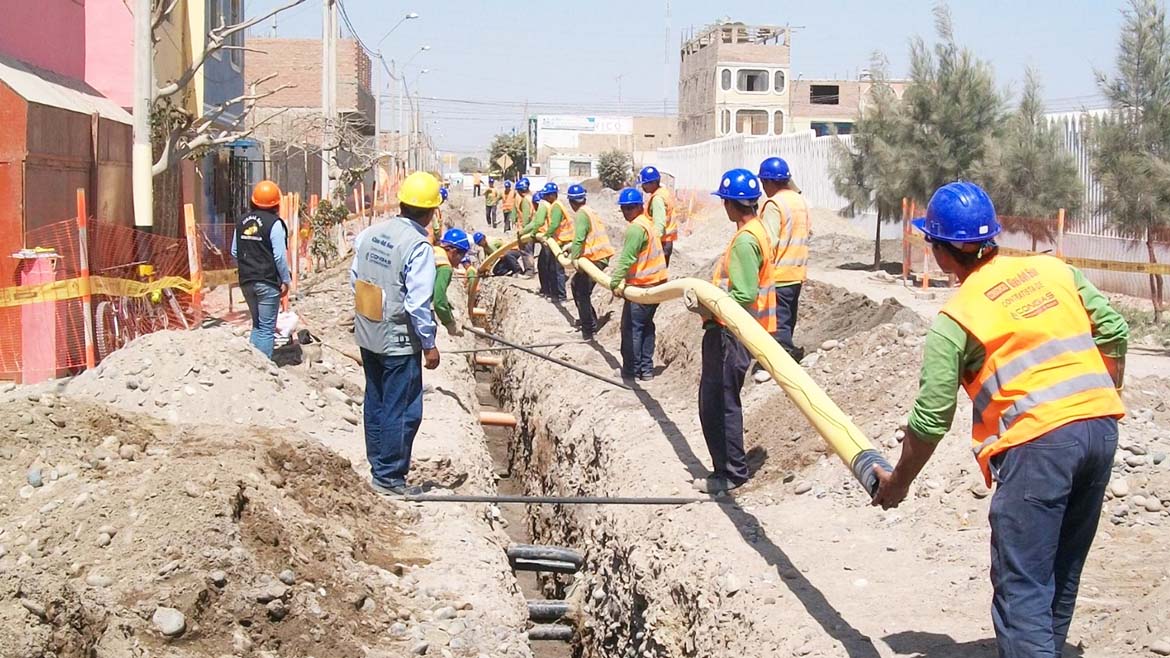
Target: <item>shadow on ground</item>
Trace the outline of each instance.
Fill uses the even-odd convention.
[[[959,643],[946,634],[915,631],[906,631],[888,636],[883,639],[889,647],[894,650],[897,655],[915,658],[996,658],[998,654],[995,638]],[[1080,658],[1085,654],[1081,648],[1066,644],[1062,654],[1063,658]]]

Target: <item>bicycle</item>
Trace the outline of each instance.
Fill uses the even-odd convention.
[[[95,309],[95,342],[99,359],[103,359],[139,336],[170,328],[172,314],[182,329],[190,329],[189,323],[173,290],[169,287],[141,296],[124,295],[99,302]],[[117,278],[131,278],[147,284],[155,280],[154,266],[147,261],[138,261],[99,270],[99,274],[124,275]]]

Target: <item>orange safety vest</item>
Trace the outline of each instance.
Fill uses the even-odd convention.
[[[564,245],[571,243],[573,241],[575,232],[574,227],[574,220],[575,216],[559,198],[553,205],[560,208],[562,213],[562,219],[558,227],[555,235],[553,236],[559,244]],[[550,208],[549,219],[551,225],[551,210]]]
[[[668,277],[668,272],[661,240],[654,229],[653,222],[647,215],[643,214],[631,222],[643,229],[647,235],[647,244],[639,253],[636,260],[627,272],[626,277],[627,284],[640,287],[646,287],[665,282]]]
[[[768,204],[774,205],[780,213],[781,219],[777,240],[773,245],[775,283],[804,282],[807,278],[808,249],[810,226],[808,208],[802,196],[793,190],[784,189],[764,202],[761,215]]]
[[[729,276],[733,245],[742,233],[748,233],[755,239],[761,250],[761,265],[758,271],[758,290],[754,301],[745,307],[762,327],[771,334],[777,331],[776,312],[776,300],[774,290],[773,258],[767,232],[761,220],[757,217],[744,224],[736,233],[728,244],[723,256],[717,265],[712,278],[712,283],[725,291],[731,290]],[[716,317],[716,323],[725,324]]]
[[[540,208],[545,208],[545,216],[541,224],[536,228],[537,232],[547,234],[550,225],[552,204],[549,202],[542,199],[536,206],[533,212],[538,213]]]
[[[1067,264],[1051,256],[1008,257],[998,255],[970,275],[941,312],[952,318],[982,345],[987,355],[981,368],[974,374],[964,373],[962,383],[973,404],[972,448],[989,487],[992,482],[989,461],[996,455],[1076,420],[1124,416],[1124,407],[1093,339],[1091,323]]]
[[[510,188],[505,191],[502,197],[501,206],[503,211],[506,212],[513,210],[515,198],[515,193],[513,189]]]
[[[611,245],[608,236],[599,216],[588,206],[584,206],[580,209],[585,212],[590,222],[589,232],[582,245],[582,257],[594,263],[610,258],[614,255],[615,251]]]
[[[663,199],[666,213],[666,221],[664,227],[664,232],[661,238],[661,242],[672,242],[678,239],[678,228],[675,217],[675,212],[676,204],[673,196],[667,188],[661,186],[646,200],[645,209],[645,213],[651,217],[651,204],[655,198],[659,198]]]

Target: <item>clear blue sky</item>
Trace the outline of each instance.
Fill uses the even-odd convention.
[[[715,3],[705,0],[671,0],[669,55],[665,58],[666,0],[610,0],[525,2],[517,0],[341,0],[360,38],[372,47],[407,11],[418,12],[421,18],[405,22],[380,48],[385,56],[403,62],[425,44],[432,48],[416,57],[405,76],[425,98],[451,99],[422,102],[439,149],[466,152],[482,151],[495,133],[522,128],[522,103],[528,99],[530,112],[661,114],[665,75],[669,109],[673,114],[677,91],[678,53],[681,30],[714,22],[723,16],[749,23],[799,26],[793,38],[792,77],[855,76],[875,49],[887,54],[895,78],[907,73],[909,40],[917,34],[933,40],[932,0],[819,0],[799,3],[774,1]],[[955,0],[950,3],[957,39],[993,65],[1000,86],[1018,90],[1025,66],[1038,70],[1050,110],[1101,106],[1093,70],[1113,71],[1123,0]],[[321,0],[308,0],[278,17],[278,36],[320,36]],[[245,0],[249,16],[257,15],[287,0]],[[271,21],[258,31],[270,34]],[[384,120],[393,122],[393,112],[386,111]]]

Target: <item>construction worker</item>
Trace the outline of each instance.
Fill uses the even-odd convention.
[[[510,250],[501,256],[493,266],[491,276],[507,276],[524,273],[521,254],[518,250]],[[473,237],[474,243],[483,250],[483,259],[503,248],[505,244],[502,239],[494,238],[489,238],[481,232],[476,232]]]
[[[536,201],[529,196],[530,184],[528,177],[521,177],[514,187],[517,197],[515,201],[516,207],[514,226],[517,231],[517,237],[522,238],[524,232],[523,227],[533,218]],[[536,269],[533,257],[534,251],[534,241],[521,242],[520,249],[527,274],[530,278]]]
[[[437,369],[441,357],[435,345],[436,326],[431,307],[436,277],[434,248],[427,243],[427,231],[441,202],[439,181],[429,173],[415,172],[402,181],[398,193],[401,216],[374,225],[361,232],[355,240],[350,277],[355,293],[355,338],[360,347],[366,379],[364,421],[367,458],[371,468],[371,487],[379,493],[398,496],[417,494],[418,488],[406,486],[412,448],[422,417],[422,368]]]
[[[236,223],[231,250],[232,257],[237,260],[238,280],[252,319],[251,344],[269,358],[273,355],[276,323],[282,297],[287,293],[291,277],[287,259],[287,225],[273,210],[280,206],[281,192],[275,182],[264,180],[255,185],[251,195],[251,211]]]
[[[481,192],[481,182],[482,184],[481,176],[479,172],[475,172],[472,177],[473,189],[473,198],[480,196]]]
[[[661,241],[644,209],[643,195],[635,188],[624,188],[619,194],[618,203],[623,216],[629,224],[625,234],[623,247],[611,276],[610,287],[618,297],[625,285],[649,287],[665,282],[669,276]],[[656,336],[654,318],[658,304],[640,304],[626,300],[623,306],[621,325],[622,377],[629,379],[636,378],[643,381],[653,380],[653,358]]]
[[[700,492],[719,493],[736,489],[749,479],[743,440],[743,417],[740,393],[751,360],[748,351],[718,318],[705,320],[702,344],[702,362],[699,389],[699,411],[701,426],[713,464],[713,474],[697,483]],[[716,267],[712,281],[749,312],[768,333],[774,333],[776,325],[773,262],[770,239],[758,214],[758,205],[762,192],[758,178],[747,169],[733,169],[724,174],[715,195],[723,200],[724,211],[737,230]]]
[[[646,213],[652,220],[662,242],[667,266],[669,264],[673,250],[673,245],[678,236],[678,229],[675,217],[675,203],[672,195],[668,189],[661,186],[661,174],[654,166],[646,166],[640,171],[639,181],[644,192],[649,195],[646,200]]]
[[[516,193],[512,187],[512,182],[509,180],[505,180],[503,194],[501,198],[500,211],[503,216],[503,228],[506,233],[511,231],[515,214],[515,207]]]
[[[437,245],[438,238],[442,235],[443,229],[442,208],[436,207],[431,222],[428,226],[427,231],[427,238],[429,243],[433,246]],[[448,193],[446,187],[440,187],[440,204],[445,203],[448,197]]]
[[[495,181],[489,179],[489,184],[488,188],[484,194],[485,212],[487,222],[492,228],[496,228],[497,218],[496,220],[497,208],[499,201],[499,194],[495,188]]]
[[[446,229],[439,244],[433,248],[436,266],[436,273],[433,296],[433,303],[435,315],[451,335],[461,335],[453,310],[447,296],[447,290],[452,279],[455,265],[461,263],[471,250],[471,242],[465,232],[458,228]]]
[[[544,187],[541,193],[541,202],[530,225],[536,238],[557,239],[558,234],[565,239],[564,245],[571,241],[572,231],[572,223],[568,218],[572,215],[559,199],[559,188],[556,183],[549,181]],[[564,270],[550,248],[542,247],[538,262],[539,275],[546,289],[541,292],[555,301],[563,301],[567,300],[566,289],[566,276]]]
[[[777,328],[774,337],[790,356],[798,362],[804,357],[803,349],[796,347],[793,342],[794,329],[796,325],[800,293],[807,274],[809,227],[809,215],[807,205],[793,182],[788,164],[780,157],[771,157],[762,162],[759,169],[759,178],[766,198],[761,207],[761,218],[770,238],[774,255],[774,266]]]
[[[562,230],[556,239],[562,244],[571,244],[569,255],[574,262],[580,258],[585,258],[600,269],[605,269],[614,252],[601,219],[587,204],[587,195],[584,187],[577,184],[569,186],[567,194],[574,217],[571,234]],[[591,340],[597,328],[597,315],[590,298],[596,282],[585,272],[578,267],[571,280],[571,287],[578,312],[580,327],[584,340]],[[567,226],[571,223],[566,219],[561,226]]]
[[[982,189],[970,182],[954,182],[934,192],[924,217],[911,222],[923,233],[938,264],[962,283],[937,316],[926,339],[918,397],[910,413],[900,458],[892,473],[874,467],[880,485],[872,503],[886,509],[897,507],[951,425],[960,384],[973,401],[972,447],[987,487],[998,482],[990,505],[992,613],[1000,657],[1061,656],[1076,602],[1080,574],[1095,534],[1118,440],[1118,420],[1125,412],[1117,390],[1123,382],[1128,324],[1081,273],[1053,256],[1000,256],[994,238],[1001,230],[992,201]]]

